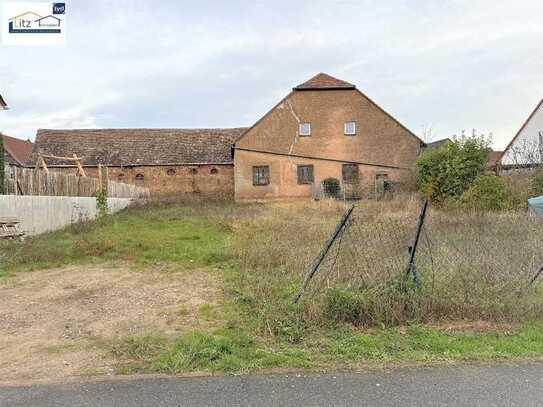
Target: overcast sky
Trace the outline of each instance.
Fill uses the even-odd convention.
[[[495,147],[503,148],[543,95],[543,1],[480,0],[430,1],[273,1],[91,0],[73,0],[67,3],[67,46],[30,47],[0,45],[0,91],[12,109],[0,114],[0,131],[16,137],[33,139],[37,128],[150,127],[226,127],[251,125],[294,86],[319,72],[325,72],[354,84],[419,136],[424,127],[432,129],[432,138],[437,139],[474,128],[481,132],[493,132]]]

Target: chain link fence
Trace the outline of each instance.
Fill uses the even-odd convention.
[[[539,218],[522,213],[451,213],[429,210],[424,218],[423,211],[376,214],[366,214],[364,208],[353,208],[347,212],[321,253],[308,268],[305,279],[296,299],[309,304],[321,303],[323,312],[335,312],[334,307],[343,312],[350,307],[352,312],[347,319],[363,324],[404,322],[411,319],[432,320],[443,318],[517,319],[521,316],[540,312],[537,280],[543,261],[543,223]],[[416,246],[411,265],[409,260],[412,246]],[[421,217],[425,221],[417,228]]]

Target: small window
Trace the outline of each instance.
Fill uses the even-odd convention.
[[[298,183],[299,184],[312,184],[314,181],[314,166],[312,165],[298,165],[297,169]]]
[[[166,173],[168,176],[172,176],[176,174],[176,173],[175,169],[170,168],[170,169],[167,170]]]
[[[140,173],[138,173],[137,175],[136,173],[135,179],[139,181],[143,181],[144,179],[144,174]]]
[[[346,122],[344,125],[344,134],[347,135],[356,135],[356,122],[352,121],[350,122]]]
[[[210,174],[214,175],[218,174],[218,169],[214,168],[212,168],[210,172]]]
[[[359,176],[358,165],[356,164],[343,164],[342,169],[342,176],[343,182],[348,183],[357,183],[359,180]]]
[[[253,176],[253,185],[256,186],[260,186],[269,185],[270,182],[269,177],[269,166],[254,166],[253,168],[252,166]]]
[[[302,136],[311,136],[311,123],[300,123],[299,126],[299,135]]]
[[[119,175],[118,173],[118,179],[120,180],[125,178],[125,174],[124,173],[120,173]]]
[[[191,168],[190,170],[190,174],[193,175],[197,175],[198,173],[198,169],[196,168]]]

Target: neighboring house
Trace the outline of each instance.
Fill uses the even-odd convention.
[[[437,149],[452,142],[453,141],[449,138],[446,138],[442,139],[430,142],[426,144],[426,148],[429,149]]]
[[[488,159],[487,164],[489,169],[496,170],[498,163],[499,159],[503,152],[501,151],[490,151],[488,155]],[[427,143],[426,149],[437,149],[442,147],[452,142],[451,137],[442,139]]]
[[[15,177],[15,169],[19,167],[24,167],[27,163],[30,157],[33,147],[33,143],[28,140],[23,140],[3,135],[0,135],[3,139],[4,155],[4,168],[6,179],[10,179]]]
[[[2,135],[4,148],[4,159],[5,165],[20,167],[26,166],[29,160],[33,147],[33,143],[28,140],[23,140],[16,138]]]
[[[503,169],[520,168],[526,168],[535,167],[541,164],[543,159],[543,101],[542,99],[533,111],[510,142],[499,159],[499,163]]]
[[[293,88],[291,92],[241,136],[235,147],[235,196],[237,200],[321,196],[321,194],[353,197],[374,195],[378,183],[386,181],[398,182],[412,170],[416,159],[425,143],[350,83],[320,73],[306,82]]]
[[[499,165],[499,161],[503,153],[503,151],[490,151],[488,157],[488,167],[493,170],[497,170],[497,168]]]
[[[33,153],[33,160],[37,159],[37,153],[61,157],[71,157],[75,154],[82,159],[82,164],[87,175],[95,177],[98,175],[98,165],[107,166],[109,179],[147,187],[155,194],[202,192],[203,193],[232,194],[234,189],[233,152],[233,145],[246,128],[233,128],[229,129],[118,129],[76,130],[38,130]],[[62,172],[76,174],[78,169],[73,161],[46,159],[47,168]]]

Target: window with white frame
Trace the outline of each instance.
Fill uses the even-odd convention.
[[[344,125],[344,134],[347,135],[356,135],[356,123],[355,121],[351,121],[349,122],[345,122]]]
[[[302,136],[311,136],[311,123],[300,123],[299,126],[299,135]]]

